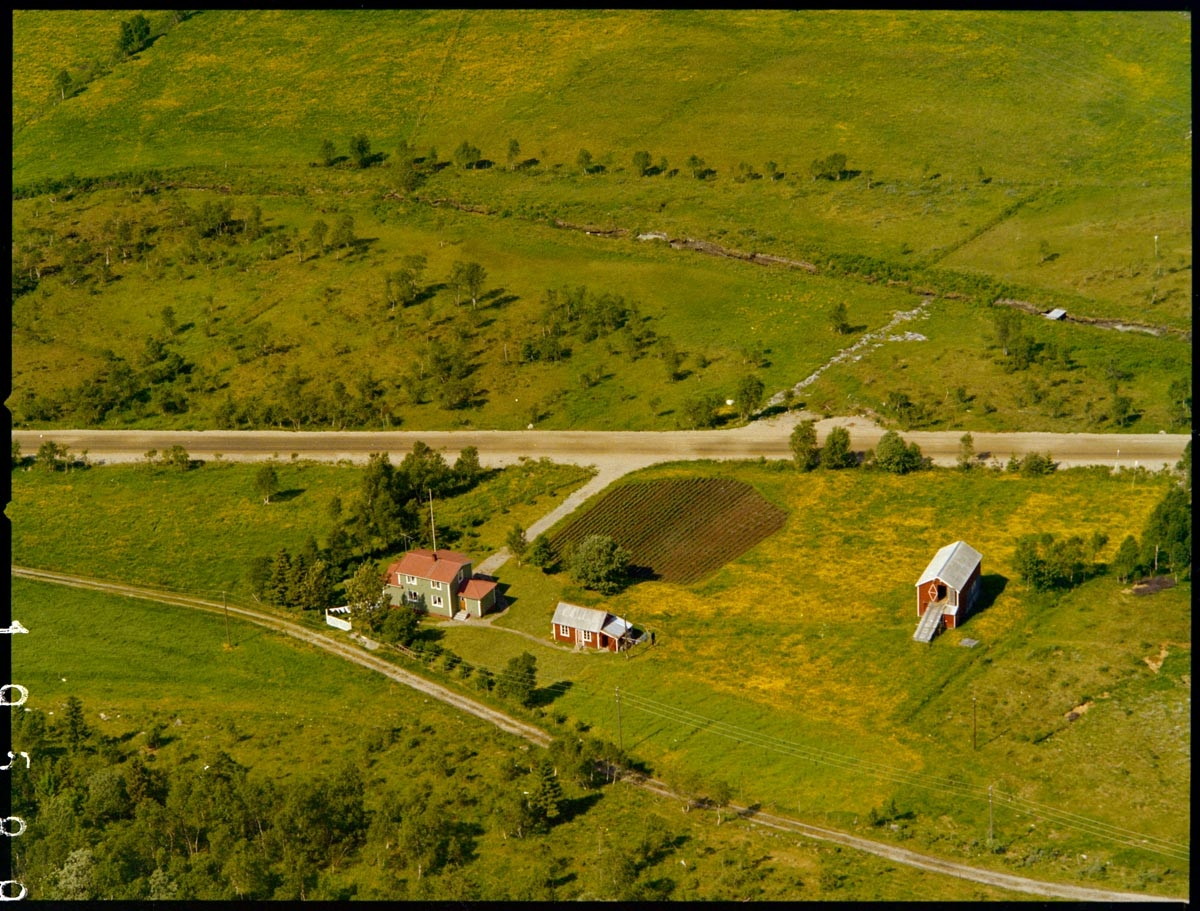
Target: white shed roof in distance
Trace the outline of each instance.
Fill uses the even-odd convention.
[[[981,562],[981,554],[963,541],[958,541],[943,547],[938,551],[916,583],[919,586],[927,582],[937,579],[958,590],[964,586],[974,570]]]

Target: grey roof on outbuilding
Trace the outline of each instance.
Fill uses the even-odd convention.
[[[552,622],[558,625],[562,625],[591,632],[602,632],[614,638],[619,638],[629,633],[630,624],[622,618],[610,614],[602,610],[584,607],[563,602],[558,602]]]
[[[608,615],[607,621],[601,631],[605,634],[613,638],[619,639],[628,634],[631,628],[629,623],[622,618],[612,615]]]
[[[609,616],[605,611],[584,607],[563,602],[559,602],[554,613],[553,623],[593,632],[600,632]]]
[[[963,541],[958,541],[943,547],[938,551],[916,583],[917,586],[936,579],[959,591],[966,584],[975,568],[979,566],[982,558],[980,553]]]

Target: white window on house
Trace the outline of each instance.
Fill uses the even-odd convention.
[[[405,592],[405,597],[411,602],[417,602],[421,599],[421,595],[417,591],[409,590]]]
[[[560,636],[569,637],[570,635],[570,629],[567,625],[563,624],[559,624],[559,628],[558,626]]]
[[[432,605],[435,607],[440,608],[444,606],[443,598],[439,595],[432,595]]]
[[[437,581],[431,581],[430,586],[435,590],[442,590],[442,583]]]
[[[583,631],[581,641],[584,643],[591,643],[592,639],[592,633],[589,631]]]
[[[417,578],[411,575],[407,575],[406,578],[408,583],[412,585],[417,584]]]

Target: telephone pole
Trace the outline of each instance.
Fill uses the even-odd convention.
[[[618,725],[619,747],[622,753],[624,752],[623,743],[623,731],[621,719],[621,710],[620,691],[618,686],[616,689],[616,701]]]
[[[436,527],[434,519],[433,503],[432,490],[429,490],[430,521],[431,523],[431,533],[433,544],[433,549],[435,553],[437,552]]]
[[[988,842],[989,848],[993,845],[993,786],[989,785],[989,829]]]

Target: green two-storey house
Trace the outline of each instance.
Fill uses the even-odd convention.
[[[479,617],[495,608],[497,600],[497,585],[496,581],[473,576],[471,559],[461,553],[445,550],[416,549],[388,567],[383,593],[393,607],[402,606],[447,617]]]

